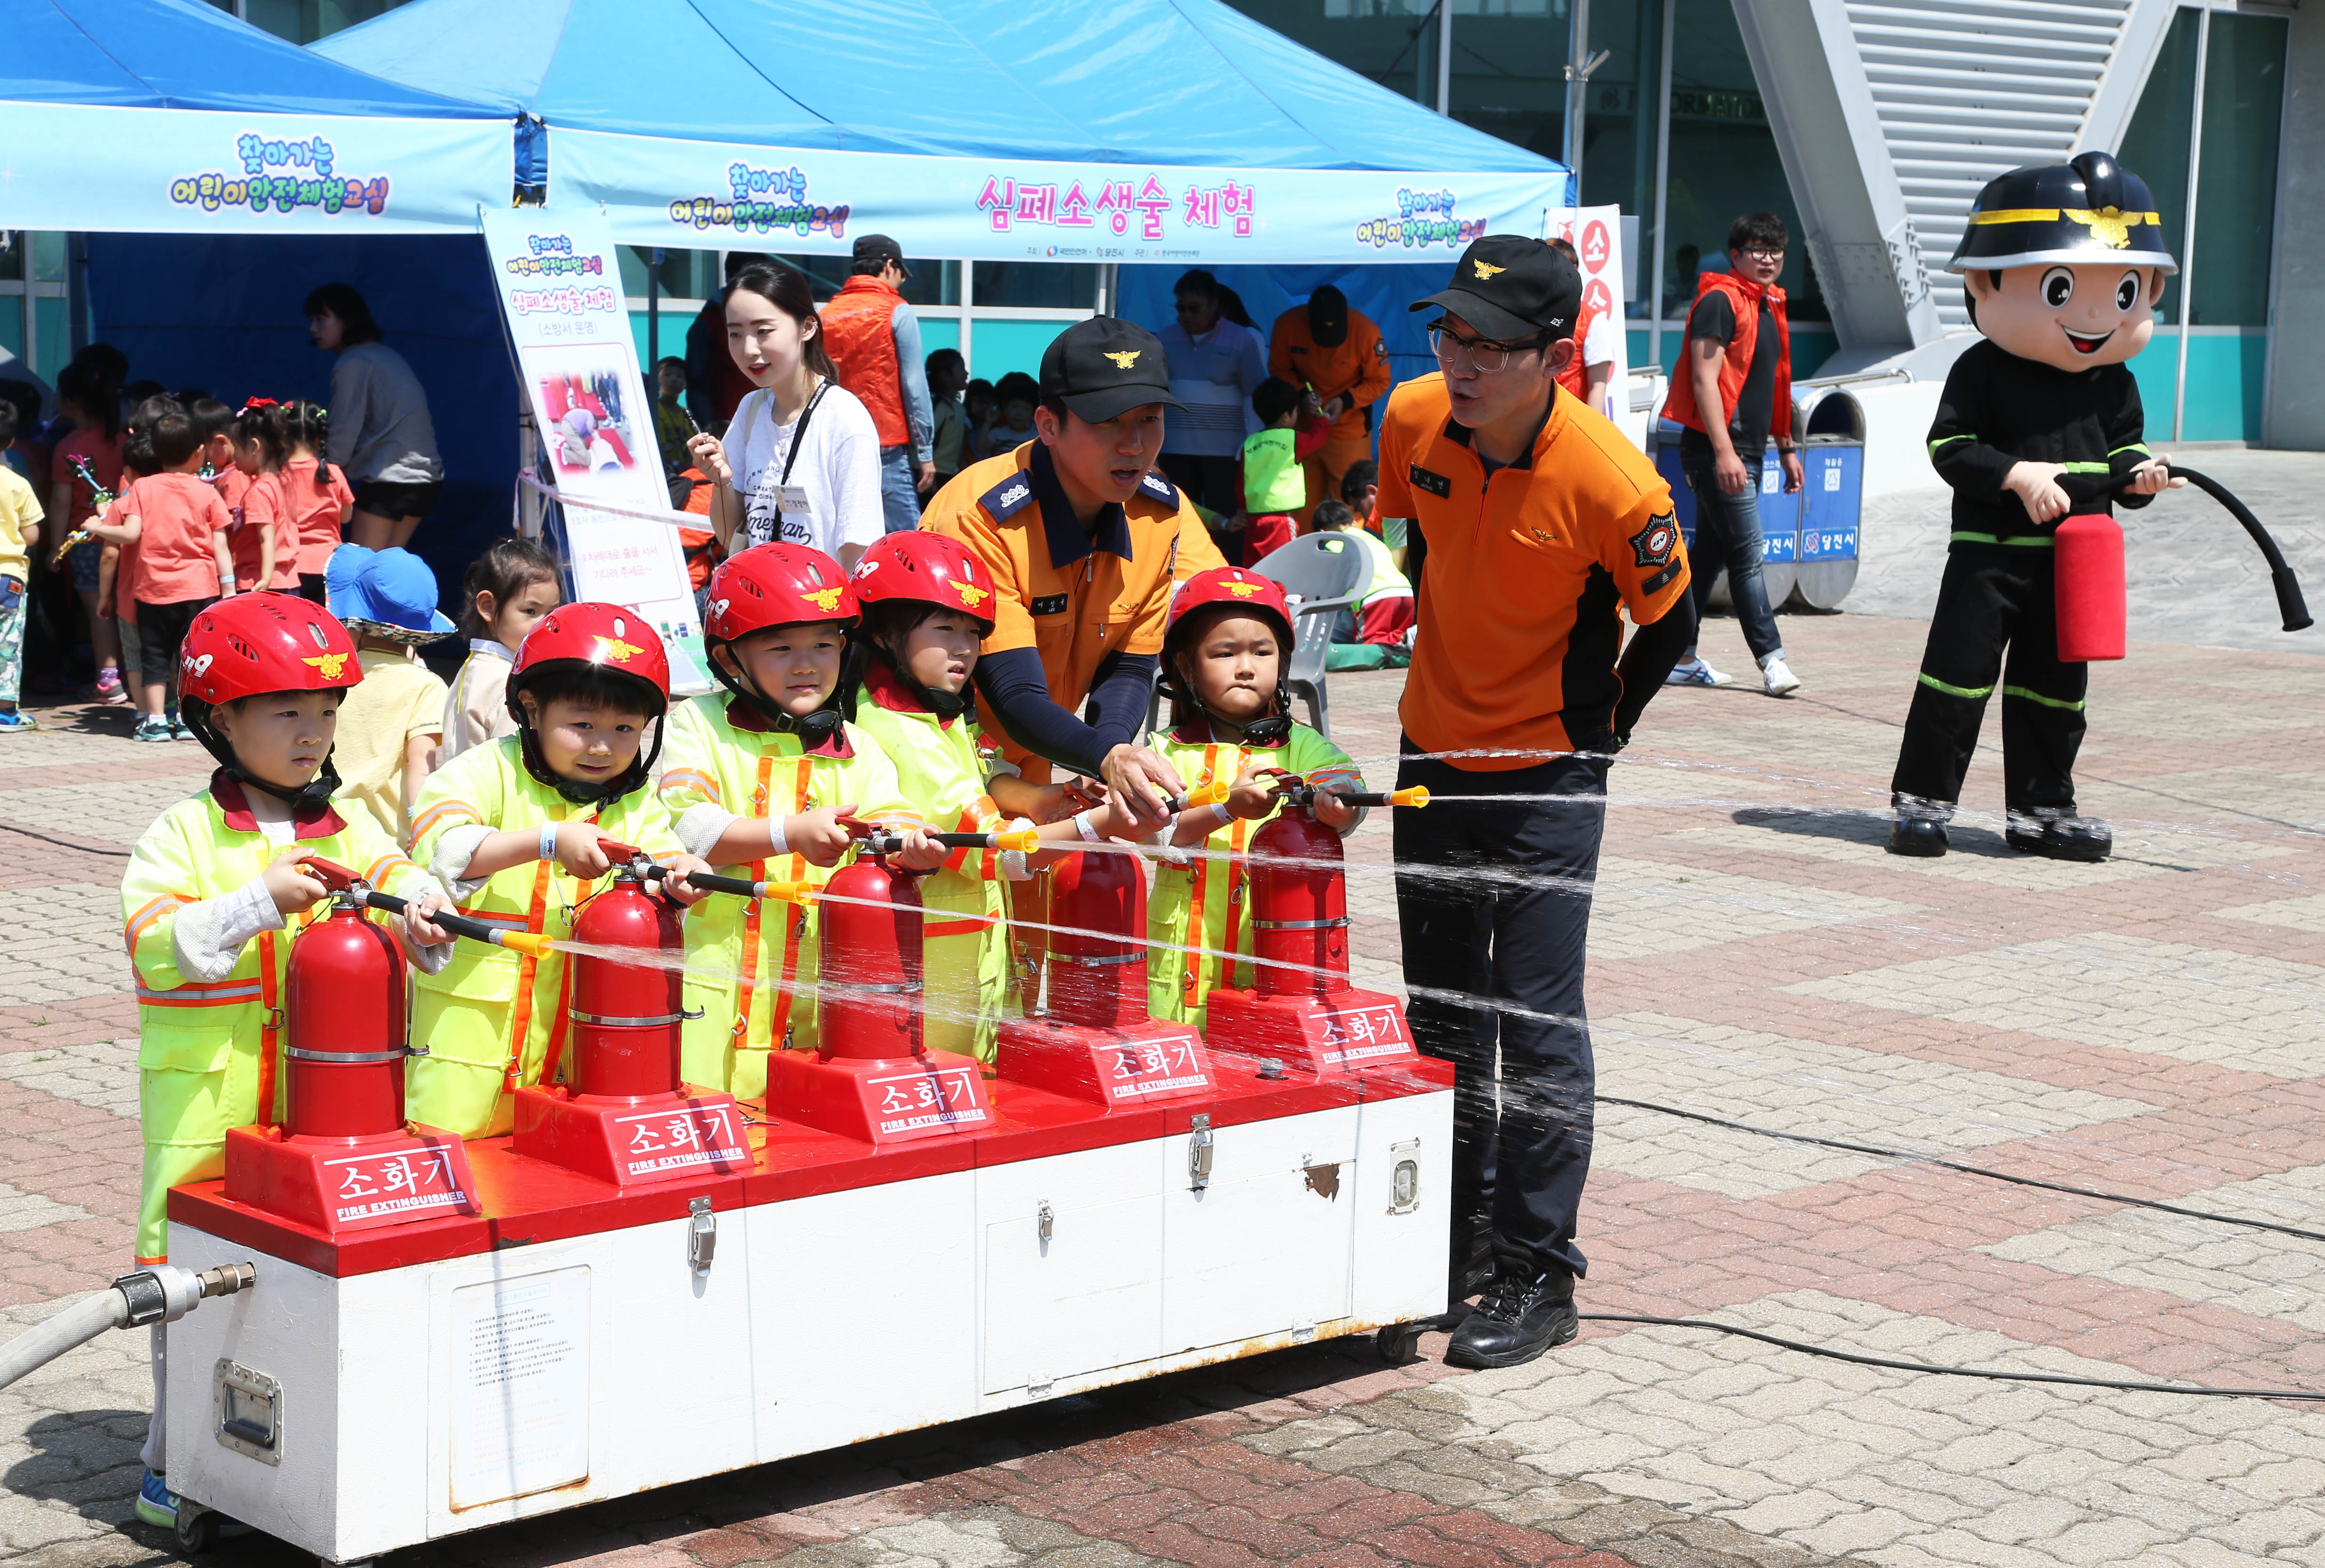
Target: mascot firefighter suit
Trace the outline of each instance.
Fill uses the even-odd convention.
[[[2106,824],[2077,816],[2071,771],[2085,728],[2086,664],[2059,658],[2052,535],[2067,514],[2110,511],[2111,497],[2136,508],[2173,481],[2143,442],[2143,407],[2127,362],[2148,343],[2165,275],[2175,273],[2147,187],[2104,153],[2086,153],[2067,164],[2022,168],[1991,181],[1979,194],[1949,270],[1961,274],[1973,323],[1984,336],[1953,364],[1928,442],[1933,466],[1953,491],[1950,552],[1893,783],[1892,854],[1941,856],[1988,699],[2000,685],[2007,844],[2019,850],[2063,859],[2101,861],[2112,848]]]

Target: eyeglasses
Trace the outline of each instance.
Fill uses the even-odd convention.
[[[1765,262],[1781,260],[1786,253],[1783,247],[1772,247],[1763,246],[1742,247],[1739,254],[1753,260]]]
[[[1464,367],[1479,374],[1493,375],[1505,369],[1515,356],[1542,349],[1548,340],[1542,337],[1506,343],[1459,336],[1440,324],[1431,326],[1428,335],[1431,350],[1440,365],[1451,367]]]

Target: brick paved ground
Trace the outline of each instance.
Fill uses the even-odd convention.
[[[2325,1228],[2325,692],[2305,655],[2145,645],[2097,673],[2084,803],[2117,822],[2118,859],[2093,868],[2022,861],[2000,845],[1996,759],[1981,756],[1951,858],[1909,863],[1882,854],[1880,805],[1923,628],[1911,620],[1851,616],[1785,620],[1803,695],[1781,704],[1744,691],[1666,692],[1618,770],[1594,931],[1591,997],[1605,1093],[2306,1227]],[[1385,1369],[1365,1346],[1320,1346],[685,1487],[406,1554],[402,1563],[878,1565],[1380,1564],[1998,1564],[2325,1563],[2325,1409],[1886,1373],[1686,1330],[1607,1324],[1527,1369],[1453,1375],[1433,1359]],[[2325,1245],[1607,1107],[1585,1217],[1591,1311],[1700,1315],[1894,1357],[2143,1380],[2325,1387]],[[200,780],[195,748],[131,747],[120,714],[64,711],[0,756],[0,891],[16,896],[13,957],[0,979],[0,1318],[19,1324],[111,1276],[127,1257],[136,1182],[132,1020],[112,918],[120,853],[155,810]],[[164,1542],[126,1520],[147,1392],[142,1342],[115,1334],[0,1396],[0,1553],[27,1563],[116,1564],[167,1558]],[[1353,841],[1359,969],[1393,982],[1398,945],[1377,828]],[[1394,674],[1335,681],[1340,739],[1376,765],[1394,751]],[[894,1315],[871,1303],[812,1353],[848,1354]],[[237,1543],[214,1562],[289,1563],[286,1549]],[[1706,648],[1740,663],[1734,623],[1717,622]]]

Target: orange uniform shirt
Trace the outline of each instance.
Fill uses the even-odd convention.
[[[140,533],[134,568],[133,597],[146,603],[162,604],[217,597],[221,589],[210,543],[213,533],[231,528],[231,516],[216,489],[192,474],[166,473],[139,479],[127,489],[112,517],[116,521],[134,515],[140,520]]]
[[[1385,343],[1376,326],[1353,308],[1348,313],[1347,336],[1339,345],[1325,348],[1313,343],[1305,305],[1287,310],[1274,323],[1270,335],[1269,370],[1271,376],[1313,390],[1320,403],[1347,393],[1351,404],[1330,425],[1333,440],[1368,436],[1363,411],[1389,390],[1392,377]]]
[[[989,609],[996,627],[981,646],[987,655],[1024,647],[1037,650],[1052,701],[1078,714],[1102,661],[1111,654],[1155,654],[1162,649],[1182,530],[1190,539],[1205,532],[1192,503],[1159,475],[1149,474],[1127,506],[1103,508],[1093,533],[1084,531],[1055,477],[1046,446],[1037,441],[971,465],[949,482],[930,503],[919,526],[957,539],[983,560],[996,580],[997,600]],[[1002,754],[1038,783],[1046,779],[1046,765],[1005,736]]]
[[[1605,740],[1622,687],[1615,669],[1623,637],[1618,606],[1639,626],[1655,622],[1688,590],[1689,569],[1666,482],[1613,423],[1559,389],[1529,455],[1488,477],[1466,429],[1453,422],[1441,373],[1402,384],[1389,400],[1382,426],[1377,515],[1411,518],[1417,554],[1418,636],[1400,713],[1405,733],[1425,752],[1507,751],[1522,755],[1448,757],[1460,768],[1493,773],[1534,765],[1546,754],[1589,748]]]

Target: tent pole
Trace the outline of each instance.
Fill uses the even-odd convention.
[[[1450,116],[1450,59],[1452,44],[1453,17],[1451,0],[1438,0],[1438,42],[1436,68],[1436,109],[1440,116]]]
[[[974,261],[963,259],[959,264],[959,348],[963,357],[965,371],[974,377],[973,348]]]
[[[2197,217],[2208,64],[2209,7],[2200,7],[2189,147],[2187,192],[2179,285],[2178,335],[2172,440],[2183,440],[2187,367],[2191,341],[2192,264],[2197,234]]]
[[[666,253],[662,246],[651,247],[647,298],[649,364],[647,373],[649,379],[655,374],[653,367],[660,360],[659,343],[660,271]]]
[[[1119,316],[1118,284],[1118,264],[1108,262],[1098,264],[1096,314],[1107,317]]]
[[[1589,57],[1589,0],[1570,0],[1570,35],[1563,133],[1564,162],[1568,165],[1573,183],[1573,203],[1579,205],[1581,199],[1582,128],[1588,88]]]
[[[1649,265],[1653,280],[1650,354],[1651,363],[1660,374],[1663,363],[1662,346],[1665,311],[1663,255],[1665,251],[1670,132],[1672,97],[1673,48],[1676,0],[1663,0],[1662,24],[1653,252]]]

